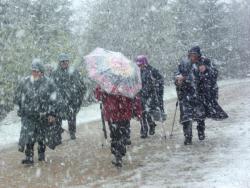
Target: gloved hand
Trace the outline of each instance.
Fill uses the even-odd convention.
[[[135,118],[136,120],[140,122],[142,119],[141,115],[137,115]]]
[[[161,112],[162,114],[162,121],[166,121],[167,119],[167,114],[163,112]]]
[[[49,117],[48,115],[48,123],[51,124],[55,123],[56,122],[56,118],[55,117],[50,115]]]

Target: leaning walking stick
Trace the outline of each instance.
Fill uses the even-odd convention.
[[[170,135],[170,139],[173,135],[173,131],[175,123],[176,116],[178,105],[178,101],[177,99],[176,106],[174,116],[173,122],[172,125],[172,129]]]
[[[102,128],[104,135],[105,143],[107,143],[107,132],[106,128],[105,121],[103,113],[103,105],[104,104],[100,103],[101,116],[102,122]],[[102,144],[102,147],[104,147],[104,144]]]

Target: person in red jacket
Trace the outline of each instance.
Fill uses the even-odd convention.
[[[126,153],[126,145],[131,144],[130,137],[130,121],[134,115],[139,119],[141,118],[142,114],[142,110],[140,98],[136,97],[133,99],[123,96],[117,95],[113,95],[109,94],[104,91],[98,86],[95,91],[95,98],[103,103],[103,113],[105,119],[108,123],[110,131],[111,143],[111,153],[115,155],[115,160],[111,162],[116,166],[121,167],[122,165],[122,158]]]

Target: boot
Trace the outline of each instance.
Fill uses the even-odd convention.
[[[154,135],[155,134],[155,130],[156,124],[155,123],[151,125],[150,126],[149,134],[151,135]]]
[[[70,138],[73,140],[77,139],[76,138],[75,133],[71,132],[73,133],[70,133]]]
[[[41,161],[45,161],[45,153],[44,152],[42,153],[38,153],[38,160]]]
[[[118,155],[116,155],[114,161],[113,159],[112,164],[119,168],[123,167],[122,166],[122,157]]]
[[[122,155],[125,155],[126,151],[126,147],[120,147],[122,146],[117,142],[119,141],[113,140],[111,142],[111,153],[116,157],[114,158],[116,159],[112,160],[112,164],[118,167],[121,167],[122,165]],[[123,149],[125,148],[125,150]]]
[[[28,144],[27,143],[25,152],[26,158],[21,161],[22,164],[31,165],[35,162],[33,160],[34,153],[34,149],[33,151],[34,144]]]
[[[192,137],[185,136],[184,145],[192,145]]]
[[[185,139],[184,141],[184,145],[191,145],[192,143],[192,122],[190,121],[188,122],[184,122],[183,125],[183,130]]]
[[[131,145],[132,143],[130,139],[131,138],[126,138],[124,142],[125,142],[125,145]]]
[[[205,140],[205,131],[204,133],[205,129],[206,128],[199,126],[197,126],[198,136],[199,140],[202,140],[200,141]]]
[[[141,133],[141,138],[144,139],[148,137],[147,133]]]
[[[26,156],[26,158],[22,160],[22,164],[29,165],[33,165],[34,164],[33,157],[30,157]]]

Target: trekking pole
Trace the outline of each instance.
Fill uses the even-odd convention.
[[[103,113],[103,105],[104,104],[100,103],[101,116],[102,122],[102,128],[104,135],[105,143],[107,146],[107,132],[106,128],[105,121]],[[102,147],[104,147],[104,144],[102,144]]]
[[[174,116],[173,122],[172,125],[172,129],[170,134],[170,138],[172,138],[173,134],[173,131],[175,123],[176,115],[179,101],[178,103],[178,101],[177,99],[176,106]]]

